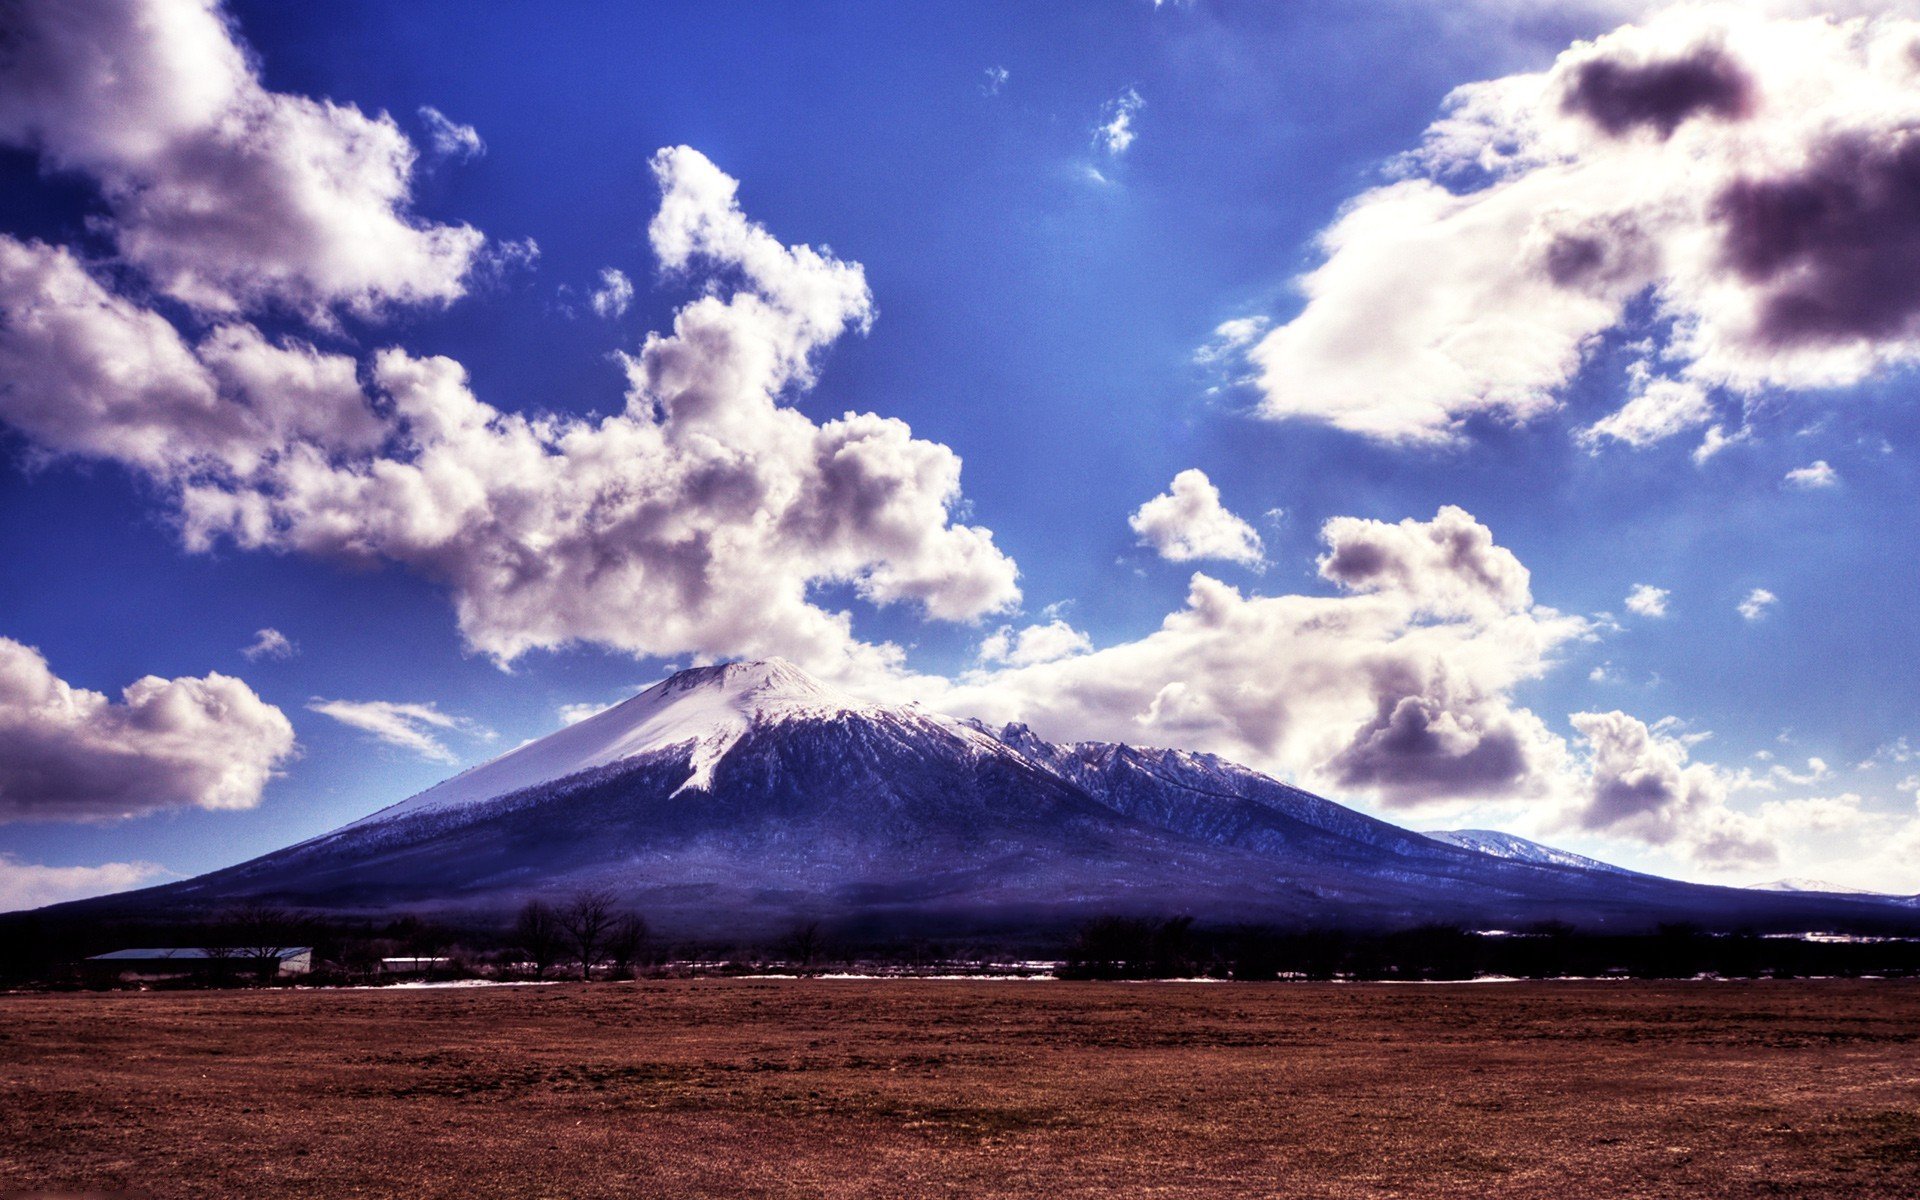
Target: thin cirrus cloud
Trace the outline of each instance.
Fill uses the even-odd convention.
[[[1920,25],[1903,19],[1843,22],[1724,6],[1678,6],[1564,51],[1547,70],[1458,87],[1397,180],[1360,195],[1320,238],[1325,260],[1300,280],[1306,306],[1248,350],[1266,417],[1318,421],[1387,443],[1430,446],[1459,440],[1473,417],[1522,423],[1552,411],[1599,335],[1625,327],[1631,302],[1648,301],[1658,346],[1641,361],[1627,405],[1583,431],[1583,441],[1644,446],[1703,427],[1716,449],[1732,437],[1710,396],[1845,385],[1920,357],[1920,212],[1912,182],[1920,155],[1920,65],[1906,52]]]
[[[222,810],[253,808],[276,770],[295,754],[294,733],[284,714],[237,679],[219,674],[169,679],[149,676],[126,685],[117,701],[103,693],[75,687],[55,675],[44,657],[34,648],[0,636],[0,820],[108,821],[179,808]]]
[[[427,132],[429,146],[434,153],[442,157],[470,159],[482,156],[486,151],[484,140],[474,126],[453,121],[433,106],[422,106],[418,114]]]
[[[1214,559],[1254,566],[1263,563],[1264,545],[1250,524],[1224,507],[1219,490],[1201,469],[1188,469],[1177,473],[1168,491],[1145,502],[1128,520],[1141,545],[1151,548],[1164,559],[1177,562]]]
[[[308,704],[309,710],[371,735],[383,743],[409,752],[429,761],[451,764],[460,760],[441,738],[446,734],[458,733],[471,738],[490,740],[495,736],[493,732],[472,721],[441,712],[435,704],[406,702],[326,700],[316,699]]]

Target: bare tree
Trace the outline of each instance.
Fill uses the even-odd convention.
[[[806,921],[793,926],[785,939],[785,947],[791,957],[802,970],[810,969],[825,949],[825,940],[818,921]]]
[[[560,914],[560,923],[579,957],[582,981],[590,979],[597,953],[603,950],[616,919],[616,899],[610,891],[603,889],[587,889],[576,893]]]
[[[543,976],[558,959],[563,949],[565,934],[559,916],[551,906],[539,900],[531,900],[524,905],[519,914],[513,936],[533,966],[537,978]]]
[[[606,955],[623,979],[629,974],[648,934],[648,927],[644,919],[633,913],[625,913],[615,919],[605,939]]]
[[[228,911],[220,921],[220,936],[232,958],[250,964],[261,981],[269,981],[278,976],[282,952],[298,934],[299,920],[286,910],[261,902],[249,902]]]

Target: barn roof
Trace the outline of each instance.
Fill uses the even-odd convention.
[[[175,947],[171,948],[131,948],[90,956],[89,961],[118,961],[197,960],[220,958],[240,959],[271,956],[283,960],[311,952],[311,947],[287,947],[275,949],[266,954],[244,952],[237,949],[218,951],[201,947]]]

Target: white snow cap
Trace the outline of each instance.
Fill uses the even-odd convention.
[[[478,766],[355,823],[363,824],[425,809],[459,807],[655,751],[692,744],[694,772],[680,790],[707,788],[717,760],[750,728],[789,720],[873,711],[876,707],[828,686],[784,659],[731,663],[681,671],[620,704]]]

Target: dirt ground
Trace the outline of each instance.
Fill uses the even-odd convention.
[[[1920,1194],[1920,984],[1871,982],[1593,983],[1411,986],[711,980],[507,988],[0,996],[0,1196],[116,1192],[153,1196],[768,1197],[1703,1197],[1913,1197]]]

